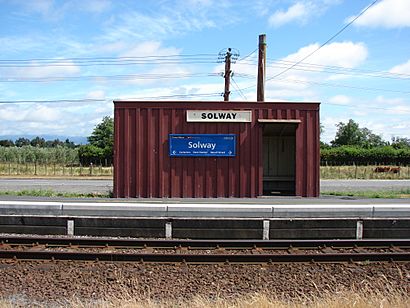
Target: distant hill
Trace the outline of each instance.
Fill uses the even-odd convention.
[[[58,139],[64,142],[67,138],[68,139],[76,144],[87,144],[87,137],[81,136],[70,136],[50,135],[44,135],[38,134],[40,135],[0,135],[0,140],[4,140],[4,139],[8,140],[12,140],[13,142],[22,137],[25,138],[32,140],[32,139],[37,137],[43,138],[47,141],[52,141],[56,139]]]

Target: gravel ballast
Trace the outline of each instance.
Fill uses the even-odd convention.
[[[33,302],[46,302],[63,301],[73,297],[87,300],[117,297],[123,294],[131,294],[141,298],[147,297],[158,300],[186,299],[196,296],[204,296],[208,298],[224,297],[228,298],[258,292],[264,292],[284,299],[303,296],[319,296],[324,292],[335,292],[355,289],[370,288],[384,292],[399,290],[410,293],[410,263],[319,264],[321,263],[301,264],[242,265],[229,264],[213,265],[120,263],[56,261],[57,262],[1,260],[0,265],[0,297],[15,300],[23,299]]]

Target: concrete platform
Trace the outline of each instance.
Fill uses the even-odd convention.
[[[46,199],[28,200],[0,200],[0,215],[14,215],[18,214],[37,215],[115,217],[204,217],[237,218],[346,218],[350,217],[363,218],[394,217],[410,217],[410,199],[354,199],[328,198],[309,199],[295,198],[261,198],[259,199],[137,199],[114,200],[110,199],[98,200],[69,200],[63,199],[50,201]]]
[[[23,198],[5,200],[0,200],[0,232],[7,233],[66,235],[115,236],[158,238],[229,239],[350,239],[385,238],[410,238],[410,199],[388,200],[327,198],[311,199],[292,198],[232,199],[154,199],[98,200],[59,199]]]

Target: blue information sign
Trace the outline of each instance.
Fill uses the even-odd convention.
[[[234,157],[236,154],[236,138],[235,134],[169,134],[169,155],[172,157],[199,157],[203,156],[210,157]]]

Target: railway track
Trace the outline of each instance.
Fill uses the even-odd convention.
[[[410,262],[410,239],[404,240],[316,240],[276,240],[272,241],[224,240],[160,240],[126,239],[85,238],[49,237],[18,237],[0,236],[0,259],[27,260],[70,260],[124,262],[187,263],[235,263],[332,262],[391,261]]]

